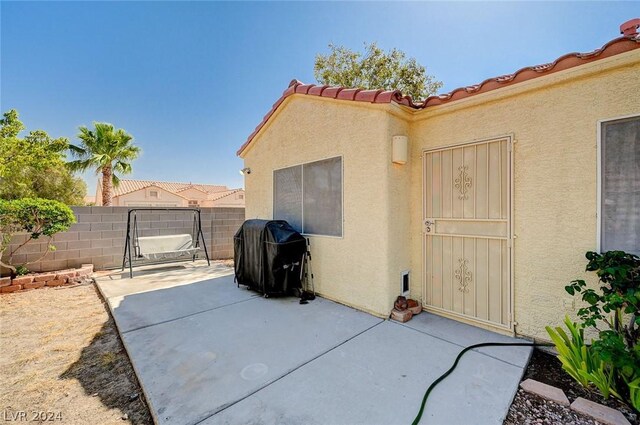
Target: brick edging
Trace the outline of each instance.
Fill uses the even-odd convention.
[[[563,390],[554,386],[542,383],[532,379],[527,379],[520,383],[520,387],[525,391],[559,404],[563,405],[580,414],[590,417],[600,423],[611,425],[632,425],[620,411],[601,404],[584,399],[580,397],[575,400],[570,404]]]
[[[15,278],[7,277],[0,278],[0,294],[10,293],[46,287],[54,287],[81,283],[91,278],[94,269],[93,264],[83,264],[80,268],[74,269],[68,269],[57,271],[30,274],[22,276],[16,276]]]

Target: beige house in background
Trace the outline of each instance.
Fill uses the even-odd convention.
[[[575,278],[596,279],[585,273],[585,251],[620,249],[640,254],[640,38],[637,18],[621,26],[624,35],[589,53],[565,55],[555,60],[416,102],[398,92],[319,86],[293,81],[238,152],[251,173],[245,174],[246,218],[286,219],[310,238],[316,290],[325,297],[380,316],[388,316],[396,296],[405,293],[420,301],[427,311],[504,333],[547,339],[544,325],[560,323],[565,314],[574,315],[578,307],[563,287]]]
[[[113,206],[147,207],[232,207],[245,208],[244,189],[230,189],[226,186],[205,184],[182,183],[139,180],[122,179],[117,187],[114,187]],[[98,181],[95,199],[102,201],[102,186]]]

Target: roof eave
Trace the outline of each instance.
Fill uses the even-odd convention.
[[[473,96],[518,84],[527,81],[586,64],[640,48],[640,35],[636,34],[626,35],[610,41],[600,48],[588,53],[570,53],[562,56],[550,63],[522,68],[514,73],[497,77],[489,78],[478,84],[455,89],[448,93],[429,97],[423,103],[414,103],[411,97],[402,95],[399,91],[365,90],[339,87],[319,86],[312,84],[306,84],[294,79],[251,134],[236,153],[239,157],[243,158],[253,141],[266,127],[270,120],[288,98],[295,94],[300,94],[340,100],[349,100],[358,102],[379,103],[395,103],[406,108],[400,109],[420,110],[435,106],[447,104]]]

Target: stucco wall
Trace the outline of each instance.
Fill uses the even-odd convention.
[[[167,206],[171,204],[178,207],[187,206],[188,202],[184,197],[180,196],[156,186],[151,186],[139,190],[114,197],[112,201],[113,206],[130,206],[144,204],[149,204]],[[159,196],[158,198],[151,198],[149,194],[150,191],[157,191]]]
[[[245,204],[245,193],[243,189],[238,191],[230,194],[222,198],[213,200],[207,200],[203,205],[215,207],[233,207],[244,208]]]
[[[387,218],[389,225],[387,229],[387,238],[389,245],[389,251],[387,259],[388,265],[388,277],[391,292],[388,309],[390,309],[394,300],[401,292],[402,272],[409,271],[411,289],[422,283],[415,280],[416,275],[411,264],[411,246],[410,205],[411,167],[414,158],[409,157],[407,163],[402,165],[393,163],[390,151],[385,159],[387,164],[389,183],[388,193]],[[384,142],[391,148],[391,139],[393,135],[410,135],[410,123],[400,116],[392,115],[390,117],[388,136]]]
[[[633,64],[624,61],[622,56],[533,81],[530,91],[496,100],[500,90],[472,102],[457,102],[448,107],[435,107],[420,113],[411,128],[411,236],[412,268],[414,272],[414,283],[422,282],[421,215],[421,190],[422,167],[420,159],[422,150],[512,133],[514,139],[514,206],[515,316],[517,334],[548,339],[543,326],[559,323],[566,313],[574,314],[574,309],[565,307],[564,301],[573,300],[563,289],[568,282],[577,278],[586,278],[584,252],[596,249],[597,213],[597,129],[599,120],[640,113],[640,52],[636,51],[626,55],[635,59]],[[420,284],[413,284],[412,296],[421,298]],[[557,81],[553,86],[539,86],[542,82]],[[625,65],[611,70],[612,63]]]
[[[564,285],[576,278],[594,279],[584,273],[586,251],[596,249],[596,197],[597,135],[598,121],[640,113],[640,51],[636,50],[592,63],[448,104],[413,112],[396,105],[372,105],[299,95],[288,97],[242,155],[252,172],[245,178],[247,218],[272,218],[273,170],[342,154],[344,171],[344,238],[311,237],[317,291],[322,295],[379,315],[389,314],[393,299],[400,293],[400,275],[403,270],[411,270],[411,296],[421,300],[423,280],[422,225],[422,150],[511,134],[514,139],[514,318],[516,332],[521,335],[547,339],[544,325],[559,323],[565,314],[573,315],[579,306],[571,307],[573,299],[564,292]],[[391,163],[391,135],[409,135],[410,157],[406,166]]]
[[[245,165],[252,170],[245,178],[246,218],[273,218],[273,170],[281,168],[341,155],[343,159],[344,210],[343,238],[314,236],[310,238],[316,291],[329,298],[380,315],[388,314],[399,289],[399,276],[391,283],[392,265],[397,262],[389,259],[397,254],[391,251],[401,245],[400,240],[392,236],[393,218],[390,190],[403,179],[409,179],[408,166],[403,177],[401,171],[395,170],[394,179],[390,180],[390,137],[393,132],[404,132],[404,128],[387,113],[389,105],[360,105],[338,101],[294,95],[286,101],[244,155]]]
[[[194,188],[190,188],[179,192],[180,196],[181,196],[188,199],[189,200],[203,200],[207,199],[207,193],[204,192],[200,190]]]

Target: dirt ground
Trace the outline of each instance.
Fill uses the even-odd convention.
[[[151,424],[152,420],[131,365],[116,331],[114,323],[93,284],[70,287],[46,288],[0,296],[0,422],[15,423],[41,422],[75,424]]]

